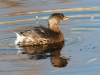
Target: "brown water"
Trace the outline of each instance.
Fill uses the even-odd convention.
[[[99,46],[100,40],[100,35],[99,37],[100,31],[100,1],[98,0],[50,0],[51,1],[43,0],[8,0],[0,0],[0,75],[100,75],[100,50],[100,44]],[[12,32],[19,32],[24,29],[28,26],[36,26],[36,18],[34,17],[38,16],[39,18],[39,24],[41,24],[45,26],[47,26],[47,19],[50,14],[54,13],[55,12],[59,12],[69,17],[69,19],[60,23],[59,26],[63,33],[65,38],[65,45],[52,46],[33,47],[25,48],[20,48],[14,45],[14,42],[16,38],[15,34]],[[67,62],[63,63],[64,67],[54,67],[54,62],[56,65],[59,57],[59,62],[65,61]],[[54,58],[52,54],[56,56]],[[17,52],[21,51],[21,53]],[[22,50],[24,49],[25,51]],[[67,61],[68,58],[68,63]]]

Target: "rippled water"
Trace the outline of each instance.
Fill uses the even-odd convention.
[[[0,65],[0,75],[100,75],[100,63],[99,65],[100,59],[99,51],[100,49],[100,44],[99,46],[100,40],[99,36],[100,30],[100,5],[100,1],[98,0],[50,0],[51,1],[43,0],[8,0],[0,0]],[[40,17],[39,18],[39,24],[41,24],[45,26],[47,26],[47,19],[50,14],[54,13],[55,12],[60,12],[69,17],[69,19],[60,23],[59,26],[63,33],[65,38],[65,45],[61,47],[60,46],[54,47],[49,47],[49,50],[47,46],[43,47],[27,48],[29,49],[25,51],[27,52],[23,54],[23,51],[19,48],[14,45],[14,41],[16,38],[15,34],[12,32],[19,32],[23,29],[28,27],[29,26],[36,26],[36,16]],[[66,66],[62,67],[56,67],[52,64],[58,64],[55,61],[54,57],[50,56],[53,54],[57,54],[57,57],[61,58],[60,60],[70,59],[70,61],[66,62]],[[32,52],[32,53],[36,55],[32,55],[31,53],[31,49],[38,49],[38,51],[36,51]],[[54,50],[54,52],[50,51]],[[55,49],[57,49],[59,50],[55,50]]]

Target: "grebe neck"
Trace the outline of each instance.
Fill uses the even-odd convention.
[[[48,27],[55,32],[61,32],[59,28],[58,29],[58,25],[55,24],[53,25],[48,24]]]

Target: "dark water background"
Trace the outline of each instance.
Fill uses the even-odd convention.
[[[0,0],[0,75],[100,75],[100,28],[100,0],[53,0],[6,0]],[[50,14],[55,13],[55,12],[59,12],[69,17],[69,19],[60,23],[59,26],[63,33],[65,38],[65,44],[62,48],[60,52],[61,53],[60,57],[69,58],[70,58],[70,60],[66,66],[61,68],[57,67],[54,67],[51,63],[51,59],[49,55],[47,58],[42,58],[38,60],[30,59],[28,54],[17,54],[17,53],[20,49],[14,45],[14,42],[16,38],[15,34],[12,32],[19,32],[23,29],[28,27],[26,26],[36,26],[36,18],[34,17],[38,16],[40,20],[39,19],[39,24],[41,24],[45,26],[47,26],[47,19]],[[50,51],[45,54],[50,55]]]

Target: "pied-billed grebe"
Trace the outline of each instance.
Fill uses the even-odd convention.
[[[20,46],[25,46],[34,45],[49,44],[56,43],[64,41],[64,37],[62,33],[58,27],[58,23],[62,21],[62,20],[66,20],[68,18],[66,17],[61,13],[55,13],[51,15],[48,20],[48,28],[43,26],[32,27],[29,29],[25,30],[21,32],[19,33],[21,34],[16,33],[17,37],[16,42],[15,40],[15,44],[19,45]]]

